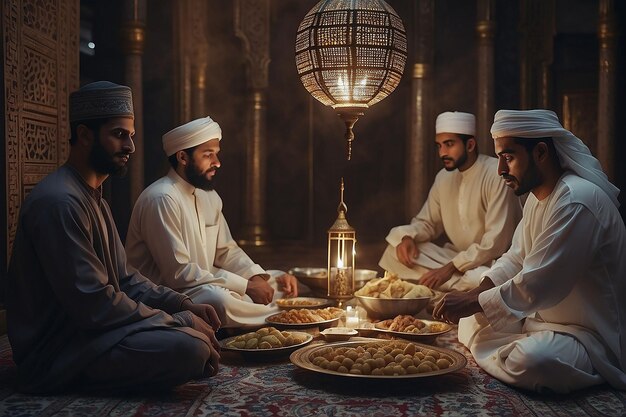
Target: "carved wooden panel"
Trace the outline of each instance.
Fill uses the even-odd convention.
[[[24,198],[41,179],[65,161],[69,147],[68,97],[70,92],[78,87],[79,75],[78,45],[79,27],[79,0],[5,0],[2,8],[4,59],[4,95],[6,170],[4,174],[6,189],[6,243],[8,259],[15,233],[20,205]]]
[[[235,5],[235,35],[242,40],[244,49],[244,54],[249,64],[249,81],[252,88],[257,89],[267,88],[268,84],[268,68],[270,60],[269,53],[270,32],[269,23],[269,0],[238,0]]]

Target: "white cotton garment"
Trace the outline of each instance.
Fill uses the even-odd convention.
[[[443,168],[437,175],[426,202],[417,216],[412,219],[410,224],[394,227],[386,238],[389,245],[378,264],[386,270],[395,273],[401,278],[419,279],[426,270],[438,268],[450,262],[462,273],[454,276],[443,286],[442,290],[456,289],[463,290],[472,288],[478,285],[481,273],[509,248],[515,228],[521,217],[521,206],[519,200],[500,178],[497,173],[497,159],[479,154],[476,162],[465,171],[447,171]],[[395,249],[404,236],[411,236],[418,244],[420,254],[413,269],[406,267],[397,260]],[[442,247],[430,243],[444,233],[450,241]]]
[[[522,220],[516,230],[510,250],[497,260],[490,270],[484,273],[497,286],[480,294],[479,301],[487,321],[481,325],[473,328],[464,321],[459,324],[459,335],[463,334],[464,342],[474,353],[478,363],[486,368],[496,366],[481,359],[496,355],[509,343],[500,333],[511,333],[511,327],[524,325],[521,335],[547,331],[570,335],[585,348],[595,372],[615,388],[626,389],[626,304],[623,299],[626,292],[626,230],[617,208],[598,186],[570,172],[566,172],[559,180],[551,194],[540,201],[531,193],[526,201]],[[559,391],[563,389],[558,379],[548,376],[542,387]],[[547,345],[535,347],[549,359],[555,354]],[[485,327],[489,326],[490,337],[479,336]],[[585,380],[577,388],[590,385]],[[495,343],[494,339],[500,339],[503,343]],[[572,349],[578,349],[573,342]]]
[[[222,201],[216,191],[206,191],[195,188],[181,177],[171,168],[168,175],[158,180],[141,193],[133,210],[127,236],[126,249],[129,263],[156,283],[176,290],[191,297],[194,302],[211,303],[218,299],[225,305],[213,305],[225,315],[220,317],[225,328],[238,325],[263,324],[265,317],[277,311],[277,307],[254,304],[245,293],[249,278],[262,273],[268,280],[271,276],[250,258],[237,244],[233,238],[222,212]],[[275,297],[281,295],[275,290]]]

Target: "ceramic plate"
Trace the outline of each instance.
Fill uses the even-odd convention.
[[[265,359],[283,357],[287,356],[296,350],[307,345],[313,340],[313,336],[307,333],[294,331],[289,333],[303,337],[305,337],[305,341],[301,343],[285,347],[266,349],[241,349],[233,347],[228,347],[227,344],[231,341],[235,340],[238,336],[229,337],[220,341],[221,348],[225,351],[231,351],[239,353],[246,358],[255,359]]]
[[[405,332],[391,331],[386,328],[379,323],[375,323],[374,328],[376,331],[385,333],[390,335],[395,336],[409,340],[424,342],[433,341],[437,337],[451,330],[452,329],[452,325],[442,322],[429,320],[425,320],[419,319],[423,322],[428,326],[434,325],[439,326],[443,329],[435,332],[425,332],[419,333]]]
[[[293,298],[287,298],[279,299],[275,301],[277,306],[282,309],[293,309],[306,308],[310,309],[315,308],[320,308],[329,306],[332,304],[332,300],[322,298],[306,297],[297,297]]]

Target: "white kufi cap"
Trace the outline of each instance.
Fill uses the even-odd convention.
[[[617,207],[619,207],[618,197],[619,189],[610,183],[599,162],[591,153],[586,145],[577,137],[561,125],[557,116],[553,111],[540,109],[532,110],[499,110],[495,115],[491,131],[492,137],[496,139],[502,137],[535,138],[551,137],[559,158],[560,165],[563,169],[572,171],[577,175],[595,184],[605,192]]]
[[[163,135],[162,139],[164,151],[168,157],[174,154],[175,152],[197,146],[213,139],[221,140],[222,134],[219,124],[207,116],[207,117],[194,120],[171,130]]]
[[[443,133],[451,133],[469,135],[474,136],[476,129],[476,122],[475,117],[472,113],[456,112],[444,112],[439,115],[436,120],[436,134]]]

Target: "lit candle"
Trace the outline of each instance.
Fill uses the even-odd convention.
[[[350,283],[352,279],[352,267],[344,267],[343,259],[338,257],[337,264],[337,268],[332,268],[331,273],[335,274],[334,275],[333,285],[333,294],[340,296],[351,295],[351,289],[352,287]]]
[[[353,328],[358,328],[360,323],[359,322],[358,310],[354,308],[351,306],[347,306],[346,309],[346,327]]]

